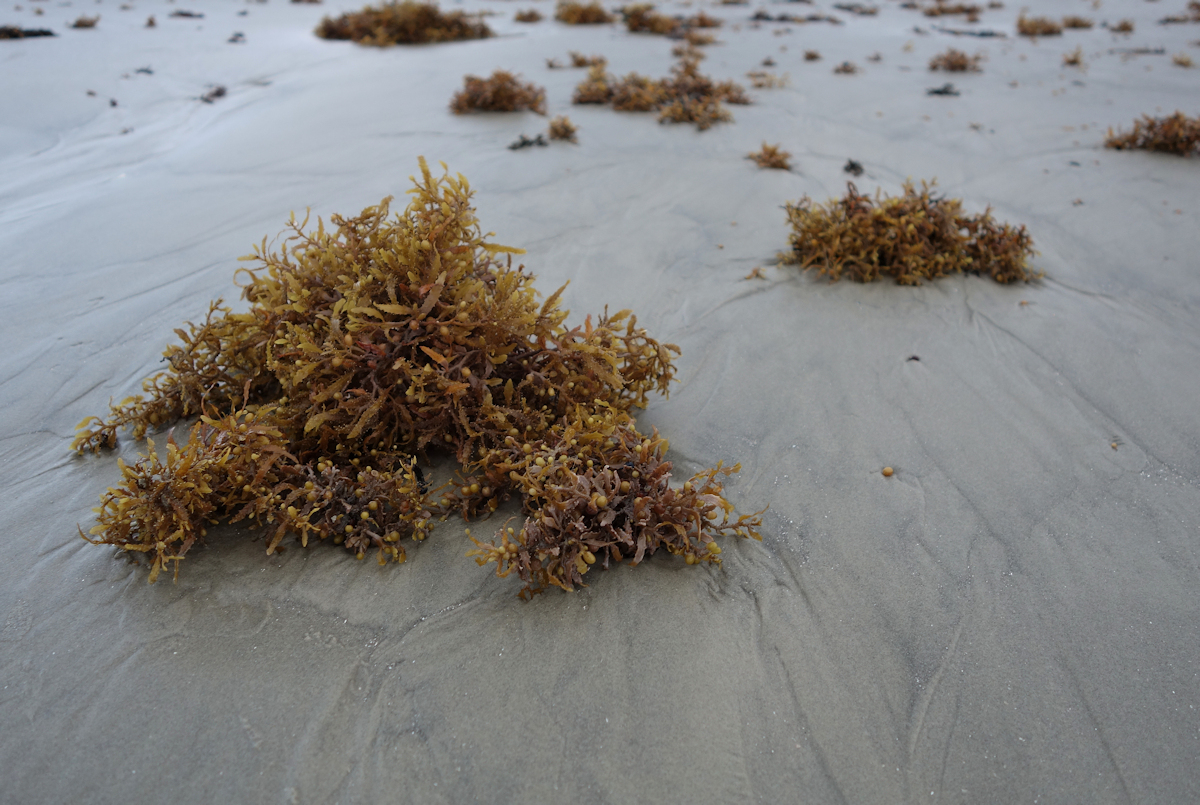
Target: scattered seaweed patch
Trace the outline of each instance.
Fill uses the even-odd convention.
[[[732,81],[716,82],[699,72],[699,55],[687,52],[673,68],[670,77],[655,80],[633,72],[620,79],[606,73],[602,66],[591,67],[587,78],[576,87],[573,98],[574,104],[611,104],[616,111],[659,111],[659,122],[693,123],[702,131],[719,122],[727,122],[733,118],[723,104],[746,104],[750,102],[741,86]]]
[[[223,97],[227,94],[227,89],[221,85],[214,85],[198,99],[205,103],[212,104],[216,100]]]
[[[1073,51],[1063,54],[1062,60],[1063,66],[1082,67],[1085,65],[1083,55],[1083,51],[1081,47],[1076,47]]]
[[[576,51],[570,51],[568,54],[571,60],[571,66],[577,68],[593,67],[594,66],[604,67],[607,63],[607,58],[601,55],[594,55],[588,56]]]
[[[548,135],[551,140],[556,140],[567,141],[573,143],[577,142],[577,133],[578,129],[567,116],[556,116],[550,120]]]
[[[520,150],[528,147],[539,146],[545,147],[548,143],[543,135],[539,133],[535,137],[531,138],[522,133],[517,140],[507,146],[508,150]]]
[[[389,2],[378,8],[368,6],[357,12],[345,13],[336,18],[324,17],[314,32],[318,37],[331,40],[350,40],[363,45],[378,46],[443,42],[486,38],[494,35],[487,25],[473,15],[460,11],[442,12],[434,2],[403,1]]]
[[[535,23],[539,22],[543,19],[543,15],[535,9],[529,9],[516,12],[513,19],[517,22],[526,23]]]
[[[17,26],[6,26],[0,26],[0,40],[46,37],[51,37],[55,36],[53,31],[46,29],[24,29]]]
[[[1025,228],[996,223],[989,210],[975,217],[963,214],[960,200],[934,196],[925,182],[919,191],[908,181],[901,197],[877,195],[875,199],[859,193],[853,183],[848,183],[846,196],[819,206],[806,196],[798,202],[784,205],[793,231],[790,240],[792,251],[787,260],[806,270],[815,267],[820,274],[835,282],[845,276],[857,282],[873,282],[886,274],[902,285],[919,285],[924,281],[958,273],[985,275],[1000,283],[1032,280],[1040,275],[1028,269],[1028,261],[1035,252]]]
[[[95,28],[100,19],[99,15],[93,17],[89,17],[85,15],[81,15],[69,26],[74,29],[91,29]]]
[[[813,50],[804,50],[804,57],[805,61],[818,61],[822,58],[819,51]]]
[[[574,0],[566,0],[556,5],[555,19],[566,24],[575,25],[591,25],[612,23],[616,18],[611,14],[597,1],[585,4]]]
[[[172,18],[195,19],[204,19],[204,13],[195,12],[188,10],[180,9],[173,12],[168,16]]]
[[[1026,17],[1023,12],[1017,19],[1017,35],[1034,38],[1041,36],[1057,36],[1062,34],[1062,27],[1060,23],[1047,17]]]
[[[1191,57],[1185,53],[1172,54],[1172,64],[1179,67],[1190,68],[1194,66],[1194,63]]]
[[[1187,6],[1186,13],[1179,15],[1172,15],[1160,19],[1158,23],[1163,25],[1170,24],[1193,23],[1200,23],[1200,0],[1190,0]]]
[[[464,88],[454,95],[450,103],[451,110],[457,115],[475,111],[488,112],[508,112],[528,110],[545,115],[545,89],[531,83],[522,84],[516,75],[503,70],[496,70],[491,77],[486,79],[468,75],[464,77]]]
[[[1085,30],[1090,29],[1095,25],[1091,19],[1076,15],[1070,15],[1062,18],[1062,26],[1064,29]]]
[[[1110,127],[1105,143],[1106,147],[1118,150],[1139,149],[1176,154],[1180,156],[1186,156],[1200,150],[1200,118],[1187,117],[1181,110],[1172,115],[1160,118],[1154,118],[1148,115],[1134,122],[1132,132],[1114,134]]]
[[[878,7],[865,5],[860,3],[835,3],[834,8],[840,10],[859,16],[875,16],[878,12]]]
[[[980,53],[970,57],[966,52],[952,48],[934,57],[929,64],[929,71],[960,72],[981,72],[980,63],[982,56]]]
[[[790,161],[791,153],[782,150],[781,144],[770,145],[764,141],[760,151],[748,154],[747,158],[752,160],[761,168],[778,169],[787,171],[791,169]]]
[[[861,175],[864,171],[862,164],[857,161],[849,158],[843,167],[843,171],[856,177]]]
[[[971,3],[950,3],[943,0],[938,0],[933,6],[927,6],[922,9],[923,14],[928,17],[934,17],[964,15],[969,23],[978,21],[980,13],[984,10],[981,6]]]
[[[694,45],[710,44],[715,38],[701,33],[696,29],[715,28],[722,26],[722,20],[702,12],[690,17],[668,16],[656,12],[653,3],[637,3],[623,7],[620,12],[627,30],[632,33],[646,33],[687,39]]]
[[[955,87],[953,83],[948,82],[939,87],[929,88],[926,91],[926,95],[933,96],[945,96],[956,97],[960,95],[959,90]]]
[[[783,88],[787,86],[789,81],[789,74],[785,74],[781,76],[771,72],[763,71],[750,71],[746,75],[749,80],[752,87],[756,89],[768,89]]]
[[[1105,25],[1111,32],[1121,34],[1131,34],[1135,29],[1134,22],[1130,19],[1123,19],[1113,25]]]
[[[860,68],[854,63],[850,61],[845,61],[835,67],[833,71],[836,74],[852,75],[860,72]]]
[[[489,514],[506,498],[519,494],[527,520],[518,532],[502,528],[496,545],[476,542],[478,563],[497,562],[502,577],[516,568],[527,596],[549,585],[572,589],[588,570],[666,550],[692,563],[718,561],[717,536],[757,537],[758,515],[733,517],[719,480],[738,468],[715,467],[674,488],[662,438],[638,433],[629,413],[669,387],[678,348],[650,338],[627,310],[568,328],[558,302],[562,289],[541,302],[524,267],[512,267],[513,249],[488,242],[475,216],[464,177],[433,177],[423,159],[408,208],[392,218],[388,199],[354,217],[332,216],[330,229],[293,218],[280,250],[256,246],[241,286],[250,309],[237,313],[215,302],[203,322],[177,331],[182,342],[165,350],[167,368],[144,381],[143,392],[80,424],[74,447],[81,452],[113,447],[125,427],[138,439],[185,418],[199,417],[182,446],[168,436],[164,457],[153,451],[122,471],[122,481],[103,495],[89,542],[113,545],[150,565],[150,581],[179,562],[215,522],[246,520],[266,530],[268,552],[277,551],[289,534],[305,546],[314,541],[340,544],[360,560],[373,550],[380,564],[405,561],[403,541],[425,539],[434,517],[457,510],[467,517]],[[427,491],[416,460],[433,452],[452,453],[464,469],[459,488]]]

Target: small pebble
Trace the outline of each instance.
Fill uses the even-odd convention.
[[[893,474],[893,469],[889,466],[883,468],[882,473],[883,477],[891,477]]]

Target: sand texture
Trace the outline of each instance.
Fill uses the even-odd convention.
[[[175,2],[6,5],[0,23],[55,30],[57,37],[0,41],[0,407],[0,489],[0,802],[429,803],[447,802],[1190,803],[1200,794],[1200,158],[1104,150],[1104,135],[1143,114],[1200,113],[1200,70],[1170,63],[1200,37],[1200,24],[1156,25],[1186,3],[1039,1],[1031,15],[1085,14],[1097,26],[1032,41],[1014,34],[1019,4],[982,12],[980,23],[926,15],[883,0],[873,17],[836,10],[830,0],[762,6],[771,14],[833,14],[844,24],[750,22],[757,5],[703,6],[725,21],[700,70],[745,84],[754,102],[706,131],[569,100],[587,70],[546,68],[572,51],[606,56],[611,74],[668,75],[674,40],[554,21],[551,4],[469,0],[457,8],[490,9],[494,39],[379,49],[313,37],[319,19],[361,4],[194,2],[204,18],[170,18]],[[82,540],[100,493],[119,479],[114,455],[77,457],[68,450],[75,423],[138,390],[182,322],[201,318],[215,297],[238,305],[237,258],[282,229],[290,212],[351,213],[408,189],[420,154],[470,179],[484,230],[518,248],[544,295],[566,282],[571,318],[631,307],[652,336],[680,345],[679,382],[637,419],[667,436],[678,472],[741,461],[726,493],[743,513],[767,507],[762,542],[726,541],[723,568],[691,567],[668,556],[587,576],[590,588],[518,601],[519,583],[475,567],[460,519],[446,521],[399,566],[380,567],[324,545],[266,557],[261,536],[237,527],[213,528],[173,584]],[[898,193],[905,179],[933,179],[968,210],[1029,227],[1044,280],[1009,286],[961,275],[914,288],[826,281],[774,263],[789,238],[783,203],[843,195],[847,158],[862,163],[859,190]],[[447,105],[467,74],[486,76],[502,68],[545,87],[548,114],[451,114]],[[562,113],[579,127],[578,142],[507,150]],[[950,47],[986,54],[979,73],[930,73],[929,60]],[[744,157],[767,141],[792,153],[792,171],[760,169]],[[749,70],[790,74],[787,88],[749,90]],[[1005,38],[957,37],[938,28],[1004,31]],[[536,5],[545,21],[516,24],[513,13]],[[79,13],[102,16],[94,29],[69,28]],[[145,446],[126,439],[117,453],[131,462]],[[949,79],[959,96],[926,95]],[[1129,36],[1100,26],[1133,19]],[[1080,45],[1085,68],[1061,64]],[[472,524],[486,536],[504,520]]]

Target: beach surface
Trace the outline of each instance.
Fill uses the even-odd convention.
[[[359,4],[108,1],[7,5],[0,23],[55,30],[57,37],[0,41],[0,407],[0,489],[0,802],[436,803],[440,802],[1193,803],[1200,793],[1200,158],[1103,149],[1104,135],[1144,114],[1200,113],[1200,70],[1172,64],[1174,53],[1200,60],[1200,24],[1157,25],[1185,3],[1041,0],[1030,14],[1088,16],[1097,26],[1033,40],[1016,36],[1017,4],[984,11],[976,24],[880,2],[873,17],[815,4],[665,5],[660,11],[721,17],[701,72],[745,84],[754,101],[708,131],[570,101],[586,70],[546,67],[573,51],[606,56],[610,73],[666,76],[676,42],[611,26],[563,26],[548,2],[471,1],[446,7],[489,11],[495,39],[375,49],[313,36],[318,20]],[[515,248],[545,297],[564,283],[569,322],[629,307],[653,337],[680,345],[679,381],[637,418],[669,439],[677,476],[740,461],[725,491],[741,513],[765,509],[761,541],[725,541],[722,567],[691,567],[667,555],[588,576],[588,588],[518,601],[519,582],[474,565],[461,519],[444,521],[402,566],[380,567],[324,545],[266,556],[261,535],[238,527],[213,528],[171,581],[83,540],[101,493],[120,478],[114,454],[77,456],[69,449],[75,423],[138,391],[183,322],[201,320],[213,298],[240,305],[236,260],[297,215],[352,214],[391,195],[400,210],[420,155],[470,179],[482,227]],[[1013,286],[961,275],[914,287],[829,281],[776,262],[789,243],[784,203],[841,196],[852,179],[861,192],[897,194],[908,177],[1031,232],[1043,280]],[[509,151],[509,142],[545,131],[548,119],[531,113],[452,115],[447,105],[467,74],[485,76],[502,67],[546,88],[549,115],[569,114],[579,141]],[[978,74],[930,73],[929,59],[951,47],[985,55]],[[792,153],[792,171],[760,169],[745,156],[766,141]],[[829,13],[843,24],[751,22],[760,7],[772,15]],[[789,75],[786,88],[749,90],[750,70]],[[126,437],[116,453],[130,463],[147,447]],[[520,25],[512,14],[531,6],[547,19]],[[101,16],[92,30],[68,27],[81,14]],[[505,524],[500,517],[471,526],[478,536]],[[959,96],[926,95],[951,80]],[[1080,46],[1084,67],[1062,65]],[[988,38],[944,32],[995,30]]]

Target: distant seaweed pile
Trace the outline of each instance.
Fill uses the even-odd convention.
[[[315,32],[318,37],[334,40],[350,40],[365,45],[382,46],[442,42],[486,38],[494,35],[488,26],[476,17],[461,11],[441,12],[436,3],[402,0],[398,2],[389,2],[377,8],[366,5],[361,11],[344,13],[335,19],[324,17]]]
[[[978,54],[971,56],[964,52],[950,47],[947,51],[934,57],[929,64],[929,71],[962,72],[981,72],[980,63],[982,55]]]
[[[858,192],[854,184],[849,182],[846,196],[820,206],[807,197],[785,207],[793,232],[790,240],[792,251],[785,261],[798,264],[803,271],[812,267],[835,282],[844,275],[858,282],[872,282],[885,275],[893,277],[899,285],[920,285],[924,281],[958,273],[985,275],[1000,283],[1033,280],[1039,275],[1028,268],[1028,259],[1035,253],[1025,228],[996,223],[989,211],[977,216],[964,215],[960,200],[934,196],[925,182],[919,191],[908,181],[901,197],[878,196],[874,199]]]
[[[472,111],[505,112],[528,110],[545,115],[545,89],[531,83],[521,83],[515,75],[503,70],[496,70],[491,77],[486,79],[468,75],[464,77],[464,88],[453,96],[449,106],[455,114],[465,114]]]
[[[269,554],[290,534],[306,545],[315,540],[342,545],[360,559],[373,550],[380,564],[405,561],[404,540],[424,540],[435,517],[457,509],[469,518],[494,511],[504,499],[518,494],[527,517],[521,530],[502,529],[497,539],[470,552],[480,564],[495,562],[500,576],[516,571],[528,596],[550,585],[572,590],[589,570],[666,551],[688,561],[719,563],[718,536],[757,537],[758,516],[734,517],[720,480],[738,468],[716,466],[675,487],[661,437],[638,433],[629,412],[669,386],[677,347],[650,339],[627,310],[568,328],[557,291],[539,305],[531,276],[510,263],[513,249],[488,243],[478,224],[464,177],[432,177],[424,159],[406,212],[389,218],[389,198],[351,218],[333,216],[334,231],[293,219],[281,250],[256,246],[242,291],[250,309],[239,314],[215,302],[203,323],[177,331],[182,341],[164,352],[168,368],[144,381],[144,392],[81,424],[74,446],[79,452],[115,447],[119,430],[129,427],[135,439],[185,418],[198,418],[182,445],[169,435],[165,451],[122,466],[122,482],[103,494],[89,542],[115,545],[149,562],[151,580],[180,561],[214,522],[245,520],[267,530]],[[417,465],[418,457],[449,451],[462,466],[462,481],[452,490],[427,491]]]
[[[614,16],[608,13],[597,0],[586,4],[570,0],[565,0],[556,6],[555,19],[566,24],[577,25],[583,25],[606,24],[614,21]]]
[[[729,121],[733,118],[723,104],[750,104],[742,86],[732,81],[716,82],[699,72],[698,65],[702,57],[695,48],[680,50],[680,61],[671,69],[671,76],[655,80],[633,72],[620,79],[607,73],[604,65],[593,66],[585,80],[577,86],[573,98],[574,104],[611,104],[616,111],[659,111],[659,122],[693,123],[702,131],[719,122]]]
[[[1105,143],[1106,147],[1119,150],[1132,149],[1140,149],[1170,153],[1186,156],[1200,150],[1200,118],[1189,117],[1179,110],[1172,115],[1160,118],[1154,118],[1148,115],[1134,122],[1132,132],[1115,134],[1110,127]]]
[[[697,29],[716,28],[722,26],[722,20],[708,15],[702,11],[690,17],[672,17],[655,12],[655,5],[648,3],[635,3],[622,8],[620,13],[628,31],[632,33],[646,33],[681,38]]]

